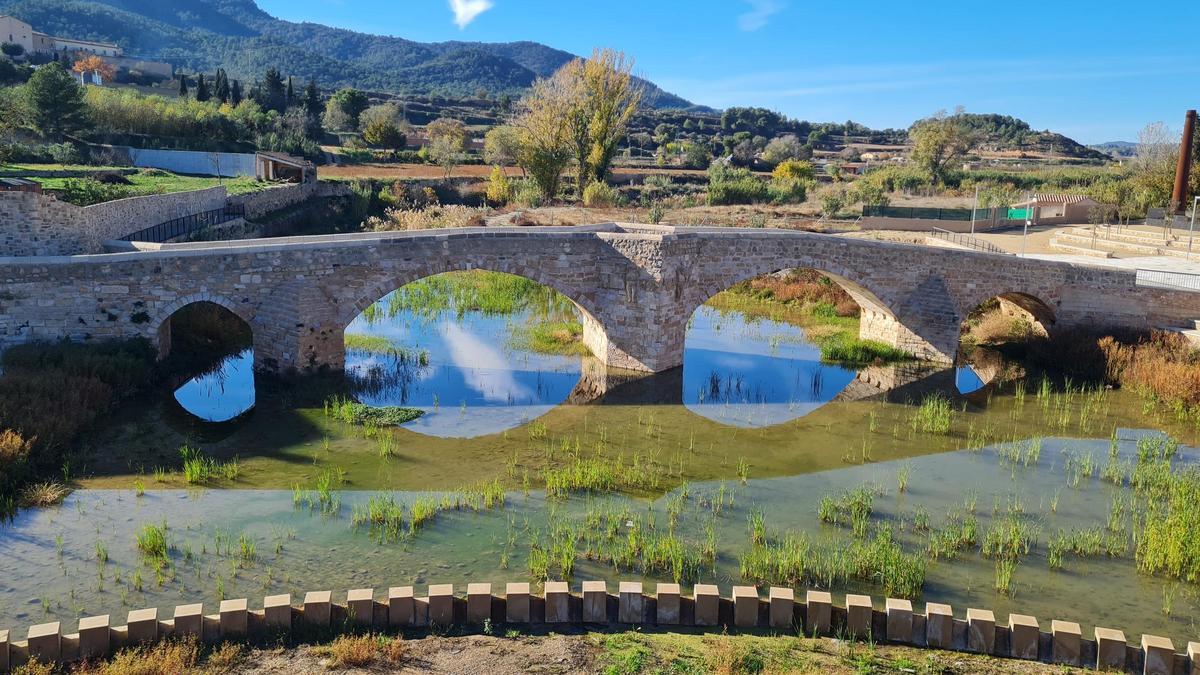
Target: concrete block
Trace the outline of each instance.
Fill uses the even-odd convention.
[[[927,645],[932,648],[949,649],[953,648],[953,611],[950,605],[938,603],[926,603],[926,637]]]
[[[155,641],[158,637],[158,630],[157,607],[139,610],[129,611],[127,618],[127,643],[132,644]]]
[[[1095,637],[1097,648],[1097,657],[1096,670],[1115,670],[1123,672],[1126,668],[1128,647],[1125,634],[1119,630],[1097,627],[1095,631]]]
[[[248,600],[243,598],[226,600],[222,601],[219,608],[220,624],[220,632],[222,637],[241,636],[248,632]]]
[[[794,604],[795,606],[794,593],[792,588],[771,587],[769,591],[769,621],[770,627],[778,629],[790,629],[795,621]]]
[[[1040,625],[1035,617],[1011,613],[1009,619],[1011,656],[1017,658],[1035,660],[1039,658]]]
[[[1052,662],[1071,665],[1080,665],[1081,657],[1081,629],[1078,623],[1054,620],[1051,625],[1052,639]]]
[[[584,581],[582,585],[582,599],[583,607],[582,618],[585,623],[609,623],[607,602],[608,598],[605,581]]]
[[[316,626],[327,627],[331,624],[332,606],[332,591],[319,591],[306,593],[304,601],[302,615],[305,623]]]
[[[189,605],[177,606],[174,611],[173,619],[174,625],[174,634],[179,637],[192,636],[200,639],[203,629],[203,604],[190,604]]]
[[[452,584],[438,584],[429,586],[429,615],[428,619],[430,626],[443,627],[454,626],[454,596]]]
[[[656,590],[656,623],[660,625],[678,625],[681,619],[680,602],[681,591],[679,583],[658,583]]]
[[[545,620],[547,624],[560,623],[568,623],[571,619],[570,613],[571,597],[570,588],[567,582],[552,581],[544,583],[545,609]]]
[[[753,586],[734,586],[732,594],[734,609],[734,625],[741,628],[754,628],[758,622],[758,613],[760,600],[757,587]]]
[[[846,595],[847,622],[847,631],[852,636],[865,639],[871,636],[871,627],[873,611],[873,603],[869,596],[850,594]]]
[[[389,626],[394,627],[401,627],[412,626],[416,624],[415,617],[414,590],[410,585],[405,587],[393,587],[389,589],[388,603],[389,607]]]
[[[973,609],[967,609],[967,635],[966,648],[971,651],[987,654],[993,654],[995,649],[996,627],[994,614],[991,610]]]
[[[1174,663],[1175,649],[1172,641],[1165,637],[1149,635],[1143,635],[1141,643],[1144,654],[1144,675],[1172,675],[1174,671]]]
[[[888,598],[886,602],[887,626],[887,632],[886,639],[890,641],[908,644],[913,643],[913,611],[911,601],[906,599]]]
[[[832,597],[829,592],[809,590],[806,597],[807,615],[807,624],[806,629],[809,634],[830,635],[832,627]]]
[[[507,583],[506,588],[506,622],[511,623],[531,623],[531,588],[529,583]]]
[[[360,627],[372,627],[374,619],[374,589],[355,589],[347,592],[347,608],[354,624]]]
[[[706,584],[695,584],[694,589],[694,623],[698,626],[717,626],[719,622],[720,594],[719,589],[716,585]]]
[[[51,622],[33,626],[29,628],[27,639],[28,656],[31,661],[37,661],[44,664],[51,664],[59,662],[62,656],[61,637],[61,627],[59,622]]]
[[[1193,675],[1200,675],[1200,642],[1188,642],[1187,655],[1190,669]]]
[[[0,630],[0,672],[6,672],[11,668],[10,645],[10,630]]]
[[[486,620],[490,620],[493,600],[491,583],[469,583],[467,593],[467,622],[474,624],[483,624]]]
[[[286,630],[290,630],[292,625],[291,594],[282,594],[264,597],[264,625],[269,628]]]
[[[643,587],[641,582],[620,582],[619,589],[618,623],[634,624],[642,623],[644,614],[644,604]]]
[[[83,660],[105,656],[110,652],[111,644],[110,615],[87,617],[80,619],[79,623],[78,638],[79,642],[78,646],[79,658]]]

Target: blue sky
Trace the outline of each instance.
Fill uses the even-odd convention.
[[[1062,1],[1007,0],[1003,2],[920,0],[852,3],[809,0],[409,0],[259,0],[259,6],[275,16],[418,40],[535,41],[582,55],[600,46],[621,49],[636,59],[639,74],[692,101],[720,108],[736,105],[764,106],[810,121],[857,121],[873,127],[905,127],[915,119],[960,105],[973,112],[994,112],[1019,116],[1037,129],[1050,128],[1087,143],[1136,139],[1138,130],[1149,122],[1164,121],[1174,130],[1181,127],[1185,109],[1200,107],[1200,4],[1190,0],[1163,0],[1135,3],[1126,0]]]

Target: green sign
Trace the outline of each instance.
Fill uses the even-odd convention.
[[[1031,218],[1031,213],[1032,209],[1027,207],[1023,209],[1015,209],[1009,208],[1007,216],[1007,220],[1027,220]]]

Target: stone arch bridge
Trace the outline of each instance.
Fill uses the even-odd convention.
[[[997,296],[1056,326],[1144,327],[1187,324],[1200,316],[1200,293],[1138,286],[1133,272],[964,251],[791,231],[610,224],[571,228],[491,228],[341,235],[162,246],[156,250],[91,256],[0,258],[0,347],[35,340],[146,337],[169,350],[171,315],[192,302],[209,301],[226,307],[251,325],[257,367],[271,372],[342,367],[344,329],[362,310],[394,289],[424,277],[452,270],[483,269],[520,275],[552,287],[576,303],[584,318],[584,340],[601,362],[611,367],[659,372],[682,364],[686,325],[694,310],[711,296],[749,278],[789,268],[812,267],[835,278],[863,307],[862,336],[883,341],[934,361],[951,362],[956,356],[961,321],[977,305]]]

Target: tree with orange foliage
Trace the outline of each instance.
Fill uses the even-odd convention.
[[[102,81],[108,81],[113,79],[115,75],[115,68],[100,57],[96,55],[88,55],[76,61],[71,70],[80,76],[81,84],[86,84],[85,78],[85,74],[93,72],[98,73],[101,77]]]

